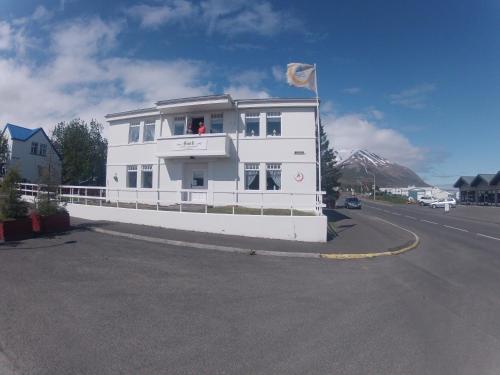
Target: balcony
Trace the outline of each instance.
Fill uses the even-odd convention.
[[[162,158],[178,158],[201,157],[229,157],[229,151],[230,139],[226,133],[220,133],[222,134],[186,135],[164,137],[158,138],[157,143],[156,156]]]

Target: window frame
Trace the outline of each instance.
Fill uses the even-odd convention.
[[[282,181],[283,183],[282,174],[282,163],[266,163],[266,191],[282,191]],[[277,171],[279,171],[279,187],[278,189],[270,189],[270,187],[268,179],[271,178],[275,186],[278,186],[274,181],[272,177],[271,173]]]
[[[151,164],[145,164],[141,165],[141,188],[146,189],[152,189],[153,187],[153,165]],[[150,185],[152,186],[145,186],[145,175],[149,175],[150,174],[151,176],[151,181]]]
[[[212,113],[210,119],[210,133],[213,134],[223,134],[224,132],[224,114],[222,113]],[[215,132],[213,128],[214,124],[219,125],[221,127],[220,131]]]
[[[174,117],[173,126],[173,135],[176,136],[181,136],[186,134],[186,116],[176,116]],[[182,132],[181,134],[177,134],[176,130],[177,126],[182,126]]]
[[[141,125],[140,122],[130,122],[129,124],[128,143],[129,144],[135,144],[140,142],[140,129]],[[134,127],[134,131],[137,127],[137,141],[131,141],[131,132]]]
[[[38,155],[39,145],[39,143],[37,142],[31,142],[31,148],[30,153],[33,155]]]
[[[126,179],[126,187],[132,189],[137,189],[137,182],[138,170],[137,165],[127,165],[126,168],[126,174],[127,172]],[[130,173],[135,173],[135,186],[130,186]]]
[[[260,177],[261,173],[260,168],[260,163],[253,163],[249,162],[251,163],[244,163],[244,175],[243,173],[244,181],[244,190],[247,191],[257,191],[261,190],[260,185]],[[247,187],[247,173],[249,173],[251,172],[256,175],[257,181],[257,188],[250,188],[250,183]]]
[[[39,150],[39,154],[40,156],[44,156],[44,158],[47,154],[47,144],[40,144]],[[43,149],[43,153],[42,151]]]
[[[154,142],[156,138],[156,120],[152,119],[151,119],[144,121],[143,134],[143,142],[145,143],[150,142]],[[149,126],[153,128],[152,139],[146,139],[146,132]]]
[[[260,135],[260,113],[246,113],[245,116],[245,137],[259,137]],[[249,122],[252,123],[257,124],[257,134],[249,134],[248,130],[248,126]]]
[[[282,113],[280,112],[267,112],[266,115],[266,137],[281,137],[282,135]],[[274,122],[278,122],[276,121],[279,120],[279,134],[273,135],[275,134],[270,134],[269,129],[269,125]]]

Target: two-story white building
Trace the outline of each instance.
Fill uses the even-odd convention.
[[[166,205],[186,202],[220,206],[236,203],[241,206],[287,208],[317,212],[321,198],[316,189],[316,99],[255,99],[233,100],[229,94],[158,101],[154,107],[106,115],[109,124],[107,168],[107,196],[110,201],[135,202]],[[205,134],[198,134],[201,122],[206,126]]]
[[[39,183],[46,182],[49,175],[53,182],[60,183],[61,177],[61,158],[57,151],[53,146],[50,140],[42,128],[31,129],[11,124],[6,124],[2,133],[7,140],[9,152],[6,164],[2,166],[2,175],[10,168],[16,168],[24,182]]]

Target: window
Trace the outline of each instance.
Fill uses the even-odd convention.
[[[244,176],[245,190],[259,190],[260,186],[260,180],[259,175],[260,173],[259,168],[259,164],[257,163],[245,163],[244,168]]]
[[[31,154],[35,154],[34,155],[38,154],[38,143],[36,142],[32,142],[31,145]]]
[[[281,164],[277,163],[269,163],[271,164],[266,164],[266,189],[269,190],[281,190]]]
[[[182,135],[184,134],[185,122],[185,117],[175,117],[174,120],[174,135]]]
[[[127,187],[130,188],[137,188],[137,165],[131,165],[127,166]]]
[[[191,187],[204,187],[205,183],[205,175],[204,171],[196,170],[194,171],[193,172],[193,177]]]
[[[281,136],[281,113],[279,112],[271,112],[267,113],[267,130],[266,132],[267,136]]]
[[[139,142],[139,139],[140,123],[138,122],[134,123],[130,123],[129,130],[129,143],[135,143]]]
[[[45,144],[40,144],[40,155],[42,156],[46,156],[47,152],[47,145]]]
[[[247,113],[245,116],[245,136],[249,137],[250,136],[259,136],[260,132],[260,114],[258,113]]]
[[[144,128],[143,141],[146,142],[151,142],[155,140],[155,120],[149,120],[145,122]]]
[[[150,164],[148,165],[142,165],[141,172],[141,178],[142,182],[141,187],[144,188],[152,188],[153,184],[153,178],[152,165]]]
[[[212,114],[211,117],[211,124],[210,133],[223,133],[223,114]]]

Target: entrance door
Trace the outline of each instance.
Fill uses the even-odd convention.
[[[187,189],[183,194],[183,200],[186,201],[196,203],[206,203],[207,199],[208,179],[208,164],[204,163],[185,163],[183,167],[184,168],[183,177],[183,189]]]

